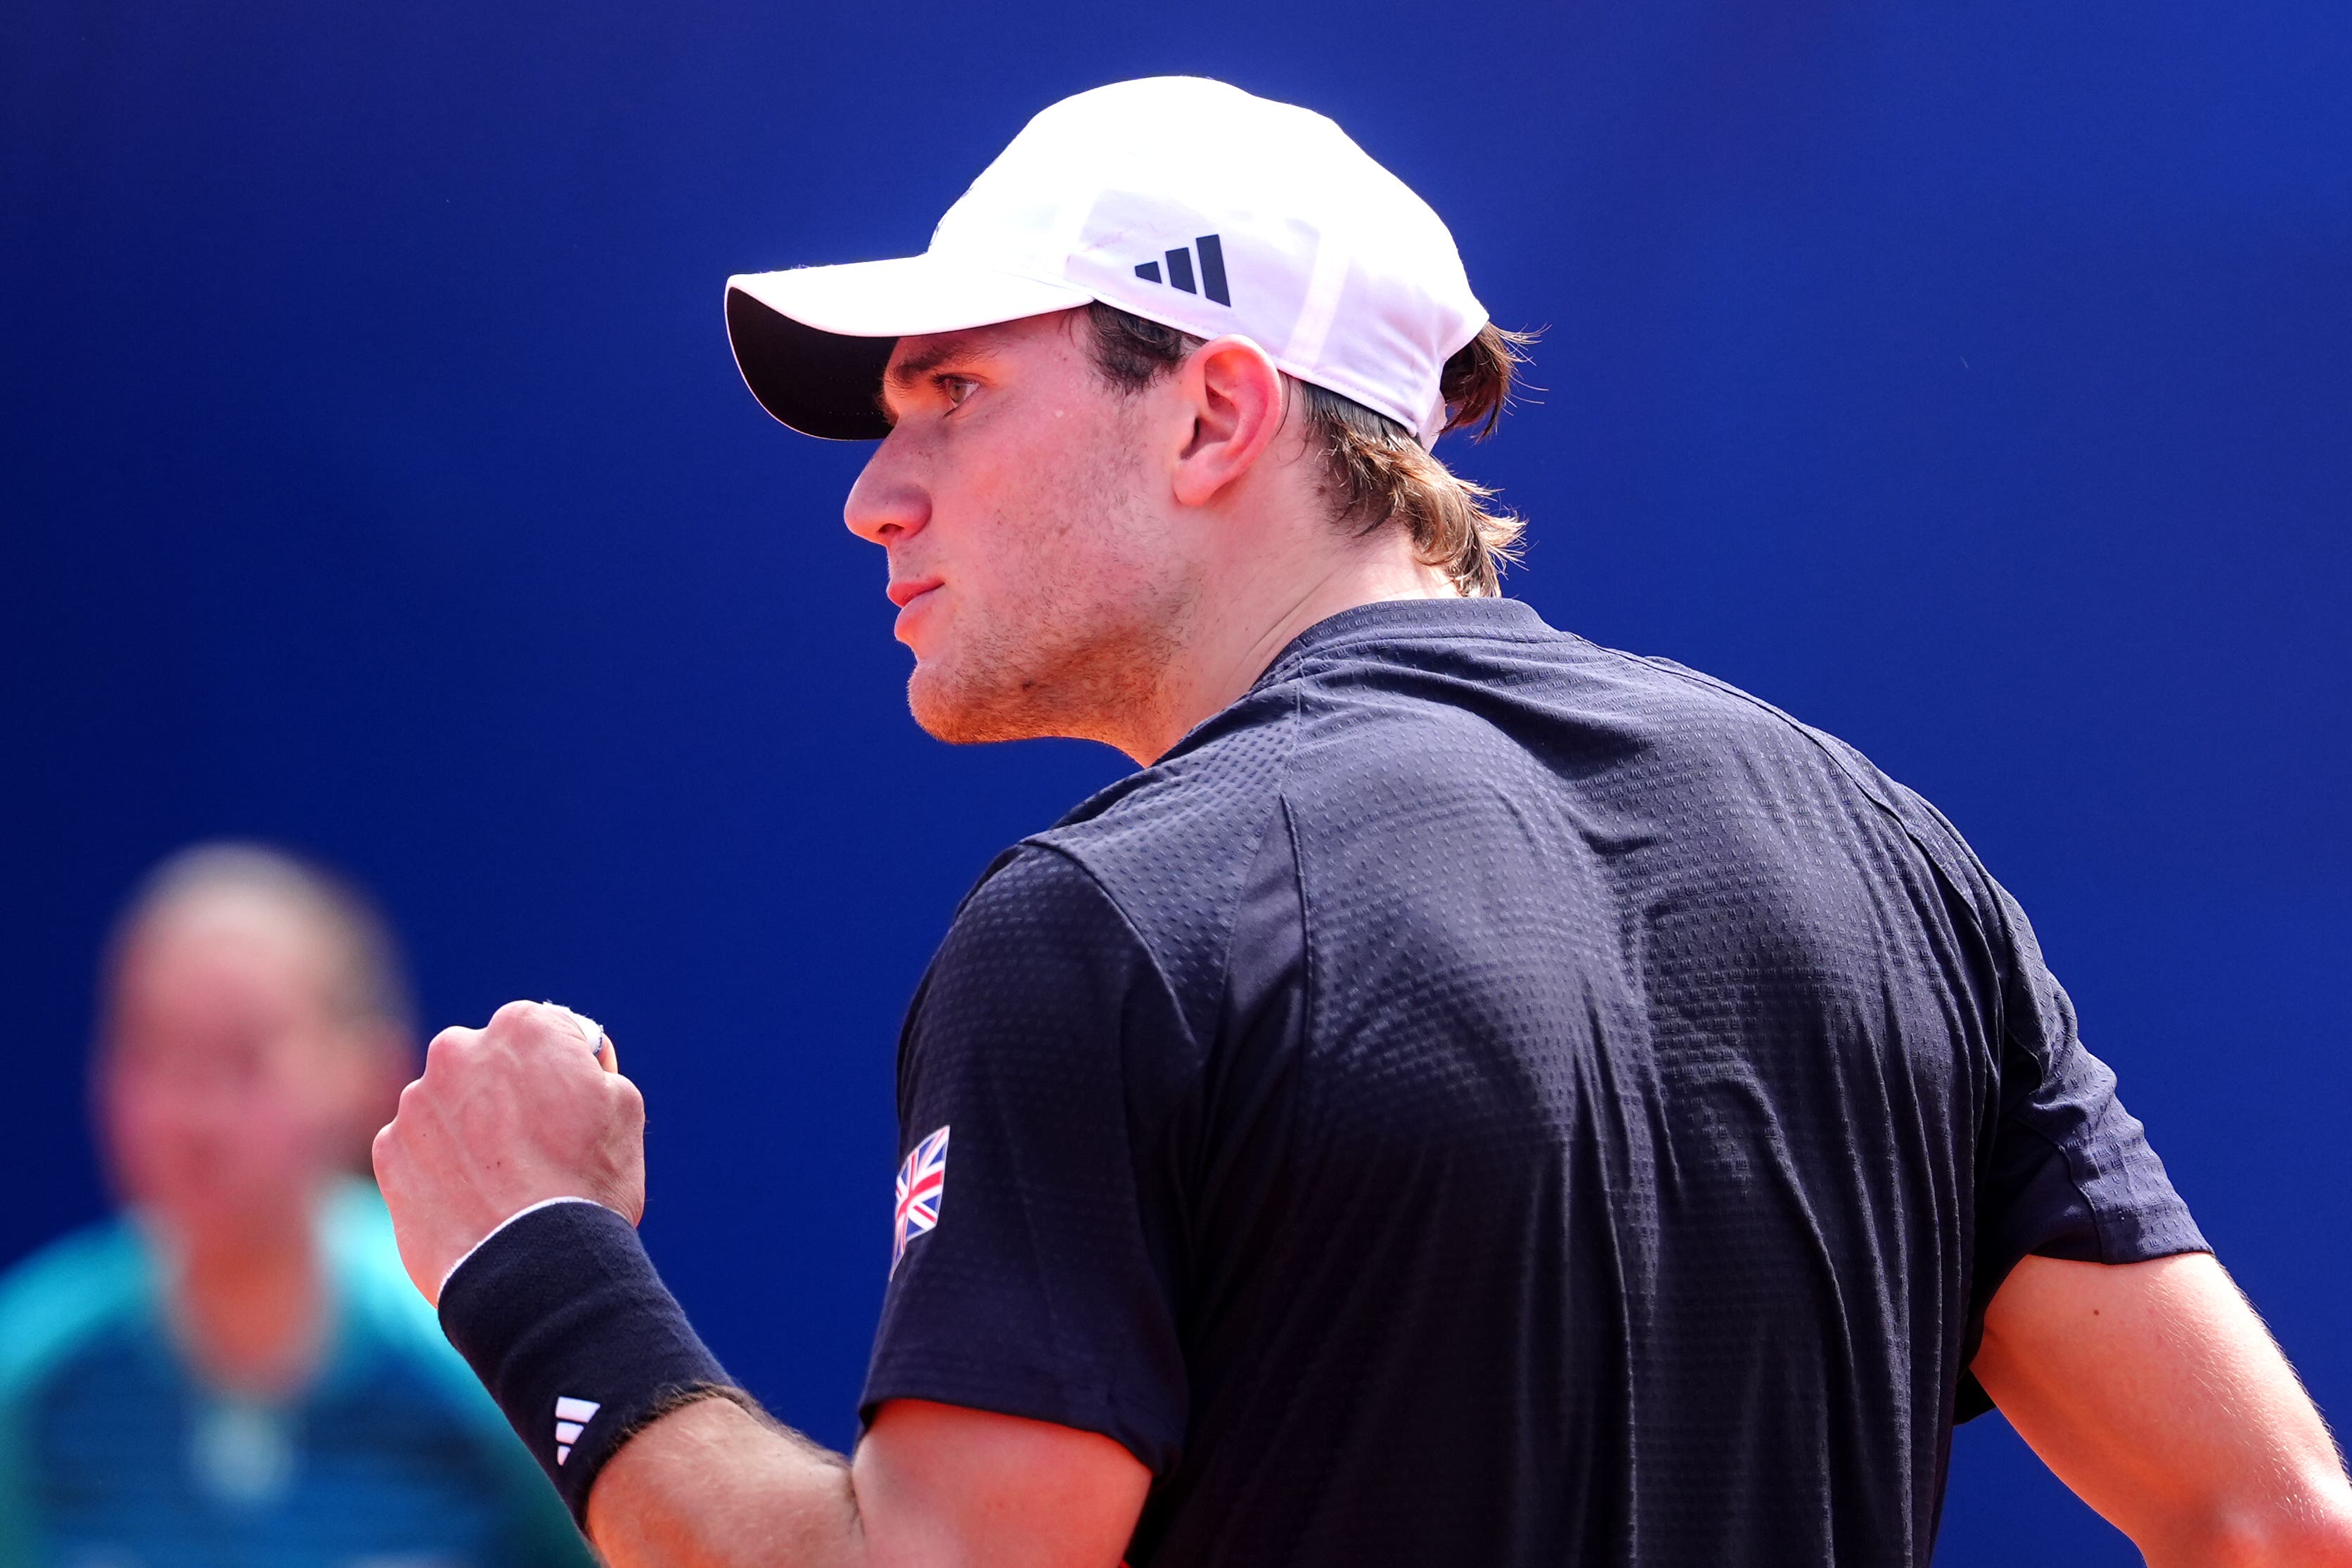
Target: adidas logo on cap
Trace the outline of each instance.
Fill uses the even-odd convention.
[[[588,1422],[593,1419],[601,1407],[600,1403],[560,1395],[555,1402],[556,1463],[560,1466],[565,1462]]]
[[[1218,305],[1231,306],[1220,236],[1213,234],[1198,237],[1192,248],[1177,247],[1164,252],[1167,285],[1187,293],[1200,292]],[[1154,260],[1135,265],[1134,276],[1154,284],[1162,283],[1161,262]],[[1199,288],[1196,291],[1193,247],[1199,251]]]

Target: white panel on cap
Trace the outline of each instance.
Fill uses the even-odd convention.
[[[1302,307],[1282,354],[1287,359],[1303,366],[1318,364],[1339,306],[1351,259],[1347,247],[1337,236],[1326,232],[1316,246]]]

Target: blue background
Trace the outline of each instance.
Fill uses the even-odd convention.
[[[0,1259],[102,1210],[80,1112],[93,952],[114,901],[153,858],[196,835],[261,834],[333,858],[378,888],[412,939],[429,1018],[476,1023],[510,995],[559,996],[610,1022],[652,1104],[653,1249],[721,1356],[787,1419],[845,1443],[887,1257],[893,1046],[898,1013],[958,895],[993,852],[1122,770],[1118,757],[1071,742],[956,752],[908,721],[879,557],[838,525],[861,451],[790,437],[741,391],[722,339],[719,283],[730,270],[904,253],[1036,107],[1119,77],[1196,70],[1329,111],[1441,210],[1498,320],[1547,327],[1536,401],[1456,463],[1532,513],[1535,552],[1510,585],[1559,626],[1713,670],[1847,738],[1942,805],[2020,897],[2200,1216],[2332,1413],[2352,1411],[2344,1317],[2347,691],[2352,557],[2352,9],[2337,5],[1617,0],[1559,5],[793,5],[22,0],[0,12],[0,972],[10,1080],[0,1120]],[[1959,1434],[1942,1561],[2135,1561],[1990,1418]]]

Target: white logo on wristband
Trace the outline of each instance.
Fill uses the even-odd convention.
[[[560,1395],[555,1402],[556,1463],[560,1466],[565,1462],[585,1426],[601,1408],[600,1403]]]

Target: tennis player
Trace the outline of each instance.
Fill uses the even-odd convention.
[[[2352,1496],[2327,1433],[2281,1354],[2216,1261],[2045,966],[2026,920],[1939,814],[1842,743],[1715,679],[1559,632],[1496,589],[1517,526],[1431,453],[1442,432],[1492,426],[1518,350],[1487,321],[1441,220],[1326,119],[1202,79],[1153,79],[1087,92],[1043,111],[952,207],[921,257],[733,278],[727,320],[750,388],[788,426],[879,444],[846,502],[848,527],[885,550],[916,719],[954,742],[1076,735],[1117,746],[1139,771],[1000,857],[964,901],[913,1003],[899,1047],[901,1153],[889,1279],[854,1457],[832,1455],[761,1416],[701,1346],[639,1248],[642,1102],[562,1011],[523,1003],[440,1037],[375,1152],[411,1276],[613,1563],[1159,1565],[1921,1564],[1932,1551],[1953,1423],[1997,1404],[2061,1477],[2162,1564],[2352,1562]]]

